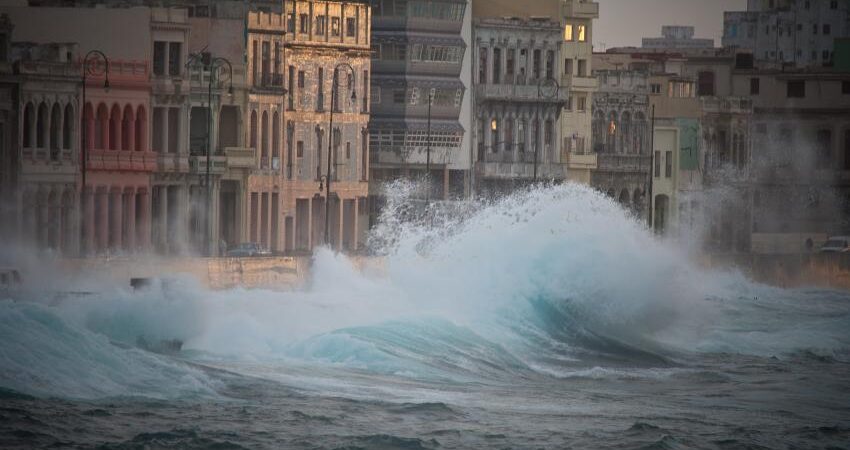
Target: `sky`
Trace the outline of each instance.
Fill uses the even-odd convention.
[[[640,46],[642,37],[660,37],[661,25],[691,25],[696,27],[695,38],[715,38],[715,45],[720,45],[723,27],[723,11],[746,10],[746,0],[596,0],[600,5],[600,19],[594,24],[594,42],[596,51],[602,51],[606,48],[621,46]]]

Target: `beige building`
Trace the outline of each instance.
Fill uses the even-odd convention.
[[[257,167],[249,177],[249,233],[252,241],[265,243],[275,251],[308,252],[324,242],[326,187],[331,182],[329,213],[329,240],[334,248],[352,251],[362,247],[368,224],[368,195],[369,141],[368,137],[370,61],[370,6],[363,2],[299,1],[285,3],[283,13],[250,12],[248,16],[248,67],[250,90],[247,115],[249,147],[257,149]]]
[[[591,146],[593,96],[599,86],[593,74],[592,57],[593,20],[599,18],[599,6],[596,2],[584,0],[545,0],[530,2],[518,2],[511,0],[478,0],[473,3],[473,16],[477,18],[551,18],[560,22],[562,33],[559,58],[556,65],[558,70],[554,77],[558,82],[558,89],[567,93],[568,98],[561,112],[558,125],[560,140],[555,144],[557,153],[564,155],[563,161],[567,164],[569,180],[590,184],[592,171],[597,167],[597,158]]]

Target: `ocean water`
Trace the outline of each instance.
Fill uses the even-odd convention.
[[[99,284],[97,294],[64,298],[29,289],[20,300],[0,300],[0,448],[64,447],[74,448],[509,449],[810,449],[850,449],[850,294],[824,290],[785,290],[754,284],[735,272],[708,272],[694,266],[680,249],[656,239],[610,200],[588,189],[571,185],[528,190],[498,201],[435,209],[423,216],[410,209],[411,186],[393,185],[388,209],[372,236],[371,247],[386,258],[383,267],[358,271],[346,257],[322,250],[316,255],[311,285],[292,293],[242,289],[209,293],[187,278],[135,294],[124,287]],[[145,344],[173,339],[184,341],[183,351],[165,355],[144,350]],[[65,290],[91,289],[91,280],[68,280]]]

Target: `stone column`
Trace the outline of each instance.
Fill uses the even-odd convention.
[[[137,244],[141,252],[146,253],[150,251],[151,235],[151,202],[149,193],[146,188],[142,188],[137,193],[136,202],[140,202],[140,214],[137,218],[137,225],[136,229],[137,233]]]
[[[82,236],[82,245],[81,250],[82,256],[90,256],[94,251],[95,236],[94,229],[95,231],[94,191],[89,187],[85,187],[84,189],[82,209],[82,225],[83,229]]]
[[[136,195],[135,188],[127,188],[123,196],[124,197],[123,212],[124,233],[123,240],[124,248],[130,252],[134,253],[137,251],[136,242]]]
[[[97,243],[96,250],[99,252],[106,250],[109,246],[109,223],[108,216],[110,208],[109,207],[109,193],[106,187],[100,187],[97,192],[97,202],[100,206],[99,211],[97,211],[97,226],[96,235]]]
[[[158,230],[159,228],[158,244],[162,252],[167,254],[169,250],[169,240],[168,217],[169,213],[168,196],[169,187],[165,185],[159,187],[159,218]]]
[[[116,187],[110,194],[110,214],[112,221],[111,228],[109,232],[111,238],[110,243],[111,249],[117,251],[122,249],[123,215],[123,204],[122,191]]]
[[[47,193],[43,191],[39,191],[37,198],[37,223],[36,227],[37,231],[37,248],[46,248],[48,245],[50,224],[49,223],[49,198]]]
[[[360,203],[359,198],[355,197],[353,203],[353,215],[354,223],[352,224],[353,230],[353,238],[351,243],[352,247],[352,250],[356,251],[359,250],[359,244],[360,222],[360,213],[359,209]]]

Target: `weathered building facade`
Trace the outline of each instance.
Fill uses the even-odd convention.
[[[369,127],[372,154],[371,167],[373,186],[379,189],[381,182],[404,176],[420,178],[427,174],[433,198],[462,197],[468,193],[470,180],[469,115],[463,114],[470,103],[469,84],[465,79],[464,64],[469,63],[468,36],[470,19],[469,0],[373,0],[372,63],[374,70],[371,92],[372,111]],[[425,172],[430,164],[430,173]]]
[[[476,52],[474,60],[475,87],[474,92],[475,120],[474,147],[476,151],[475,175],[477,192],[486,194],[503,193],[536,180],[564,182],[567,178],[567,156],[561,145],[561,129],[559,122],[562,110],[570,99],[568,90],[561,88],[556,78],[561,71],[562,28],[560,22],[540,19],[503,18],[499,19],[475,18],[473,24],[473,40]]]
[[[599,83],[599,91],[594,95],[592,135],[593,149],[598,159],[596,168],[591,173],[591,186],[618,200],[624,208],[629,208],[641,218],[646,214],[645,198],[649,188],[650,162],[650,133],[649,74],[646,70],[615,68],[594,70]]]
[[[285,3],[283,13],[250,12],[248,17],[249,31],[248,71],[251,82],[248,118],[248,145],[258,150],[258,167],[249,178],[249,224],[251,236],[278,251],[308,252],[325,243],[325,220],[329,221],[328,245],[336,249],[353,251],[365,244],[364,234],[368,228],[369,135],[368,129],[371,70],[370,63],[371,11],[368,2],[297,1]],[[329,217],[325,217],[327,194],[324,188],[331,182]]]
[[[757,61],[792,64],[799,67],[814,66],[832,66],[836,39],[850,37],[850,3],[844,0],[748,0],[747,11],[733,11],[724,13],[724,32],[722,42],[724,47],[732,47],[752,52]]]

